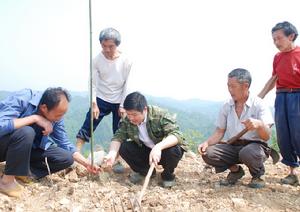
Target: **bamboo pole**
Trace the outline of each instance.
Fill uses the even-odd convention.
[[[93,78],[92,69],[92,14],[91,7],[92,9],[92,4],[91,0],[89,0],[89,19],[90,37],[89,35],[90,43],[90,64],[90,76],[89,81],[90,87],[89,85],[90,93],[90,127],[91,125],[90,132],[90,136],[91,134],[90,141],[91,161],[91,164],[93,167],[94,163],[94,150],[93,152],[94,147],[94,143],[93,128],[93,106],[92,89],[92,76]]]

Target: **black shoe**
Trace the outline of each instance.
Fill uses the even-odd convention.
[[[239,170],[237,172],[233,172],[231,171],[227,176],[225,180],[221,180],[220,183],[220,185],[226,186],[233,185],[241,178],[245,175],[245,173],[242,167],[240,166],[239,165]]]
[[[129,177],[129,181],[134,184],[137,184],[142,182],[143,180],[144,182],[145,176],[141,175],[140,173],[134,172],[132,173],[131,173]]]
[[[134,184],[138,184],[143,182],[145,178],[145,175],[142,174],[137,172],[132,172],[129,176],[129,181]],[[152,179],[156,176],[156,172],[153,172],[150,178],[151,179]]]
[[[289,175],[282,179],[281,178],[281,183],[283,184],[294,185],[298,185],[299,183],[298,177],[296,175],[290,174]]]
[[[264,187],[265,185],[265,184],[264,180],[258,177],[253,177],[251,181],[248,185],[250,188],[254,188],[259,189]]]
[[[171,180],[163,180],[161,184],[163,188],[170,188],[176,185],[175,179]]]

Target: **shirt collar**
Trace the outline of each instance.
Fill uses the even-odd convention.
[[[143,123],[146,123],[147,122],[147,118],[148,112],[146,110],[145,115],[145,117]]]
[[[36,111],[43,93],[39,91],[32,91],[32,97],[30,101],[28,102],[36,108]]]
[[[145,118],[144,119],[139,125],[140,126],[144,124],[146,124],[147,120],[147,116],[148,114],[146,110],[145,114]]]
[[[249,107],[253,104],[254,98],[253,97],[249,95],[247,101],[246,100],[245,105]],[[234,106],[235,104],[234,100],[232,99],[231,98],[229,102],[230,106]]]

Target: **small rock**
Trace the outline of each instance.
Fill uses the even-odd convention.
[[[214,187],[215,189],[219,189],[221,187],[219,182],[215,182],[217,183],[214,183]]]
[[[80,212],[82,210],[82,206],[76,206],[74,207],[73,207],[71,211],[74,212]]]
[[[23,212],[24,210],[21,206],[17,205],[15,209],[15,212]]]
[[[67,193],[69,195],[73,195],[75,189],[73,188],[75,187],[70,187]]]
[[[4,204],[8,204],[11,203],[11,200],[8,196],[0,194],[0,197]]]
[[[238,198],[231,198],[232,201],[235,208],[242,208],[246,206],[246,203],[244,199]]]
[[[66,198],[61,199],[59,202],[61,205],[66,205],[70,203],[70,200]]]
[[[83,166],[79,165],[77,166],[76,167],[76,173],[78,176],[79,177],[83,177],[88,175],[88,172]]]

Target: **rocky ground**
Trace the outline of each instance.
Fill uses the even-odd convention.
[[[228,173],[215,174],[211,168],[205,167],[201,159],[191,154],[187,154],[181,161],[178,166],[176,171],[177,179],[177,185],[170,189],[164,189],[159,186],[159,173],[155,179],[151,180],[142,202],[142,211],[149,211],[243,211],[300,211],[300,187],[282,185],[278,182],[287,173],[287,169],[281,164],[272,165],[271,160],[266,161],[266,187],[260,190],[248,188],[247,185],[251,179],[248,171],[241,181],[236,185],[232,187],[224,187],[219,185],[219,180],[225,177]],[[24,184],[25,191],[21,198],[10,198],[0,193],[0,211],[77,211],[132,211],[132,206],[129,201],[141,190],[142,185],[133,185],[128,181],[129,167],[124,174],[115,174],[109,171],[101,174],[95,179],[91,179],[77,170],[73,170],[67,174],[62,173],[52,175],[37,182],[28,184]]]

